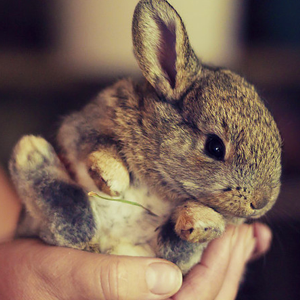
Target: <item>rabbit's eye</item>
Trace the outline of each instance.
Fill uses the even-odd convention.
[[[212,135],[208,135],[205,146],[205,153],[210,157],[220,161],[223,160],[224,160],[225,153],[226,151],[225,146],[223,142],[217,135],[211,134]]]

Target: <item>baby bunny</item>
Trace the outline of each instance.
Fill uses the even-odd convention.
[[[257,218],[265,214],[274,204],[279,194],[281,169],[281,138],[275,122],[252,85],[236,74],[226,69],[206,67],[197,58],[191,46],[183,23],[179,15],[166,0],[141,0],[135,9],[132,28],[134,52],[145,80],[139,83],[124,79],[105,89],[90,103],[80,111],[73,113],[65,118],[58,132],[58,155],[50,144],[41,137],[24,136],[15,147],[10,163],[11,177],[25,205],[17,232],[18,236],[35,236],[52,245],[64,246],[91,251],[124,255],[155,256],[167,259],[177,264],[185,275],[199,260],[203,250],[210,241],[220,236],[228,223],[239,223],[248,218]],[[123,203],[95,198],[87,195],[89,191],[135,202],[148,209]]]

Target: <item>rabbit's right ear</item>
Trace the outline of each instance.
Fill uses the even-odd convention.
[[[174,8],[166,0],[143,0],[138,3],[134,13],[132,29],[133,37],[134,51],[138,62],[143,74],[150,84],[154,87],[158,94],[162,95],[168,101],[175,101],[180,99],[183,94],[191,85],[195,79],[200,74],[201,68],[200,64],[193,50],[190,45],[187,33],[183,23],[180,17]]]

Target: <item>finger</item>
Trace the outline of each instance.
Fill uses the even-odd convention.
[[[269,227],[264,224],[260,223],[255,223],[253,224],[254,228],[254,235],[256,239],[256,245],[254,253],[252,255],[251,260],[254,260],[258,258],[264,254],[269,250],[271,244],[272,238],[272,233]]]
[[[0,166],[0,200],[1,204],[0,215],[0,243],[3,242],[8,241],[13,239],[17,224],[21,208],[21,204],[6,175]]]
[[[185,279],[182,287],[178,293],[172,298],[178,300],[192,300],[199,299],[203,300],[214,299],[220,291],[226,274],[230,259],[231,250],[237,237],[237,229],[233,226],[229,226],[222,237],[211,242],[203,255],[200,263],[193,268],[188,274]]]
[[[53,247],[47,246],[36,241],[15,241],[18,245],[17,249],[12,247],[14,256],[22,256],[23,263],[13,266],[14,271],[19,279],[19,287],[17,290],[21,293],[15,298],[6,298],[10,299],[49,299],[96,300],[129,299],[133,300],[138,299],[165,299],[177,292],[181,285],[182,281],[182,275],[178,268],[170,262],[158,259],[112,256],[85,252],[77,250],[60,247]],[[21,297],[33,291],[35,292],[36,297]],[[12,284],[7,281],[1,284]]]
[[[243,277],[245,266],[252,254],[255,248],[256,242],[254,235],[254,229],[252,225],[247,225],[245,224],[238,227],[237,238],[231,252],[231,257],[223,283],[218,295],[215,300],[231,300],[235,299],[239,286],[242,277]]]

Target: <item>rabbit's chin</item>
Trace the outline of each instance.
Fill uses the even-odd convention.
[[[277,197],[277,193],[272,194],[268,196],[261,196],[255,191],[252,193],[247,193],[243,191],[237,190],[239,191],[232,191],[224,193],[218,193],[201,197],[198,201],[203,204],[211,208],[226,218],[239,218],[256,219],[262,216],[268,212],[273,206],[276,201]]]
[[[272,206],[272,204],[270,208],[267,208],[259,210],[255,210],[241,207],[237,210],[234,210],[230,208],[229,209],[227,208],[215,206],[207,205],[209,207],[224,217],[225,219],[230,220],[237,220],[233,222],[234,223],[243,223],[243,221],[238,221],[238,220],[253,219],[257,219],[263,216],[269,211]]]

